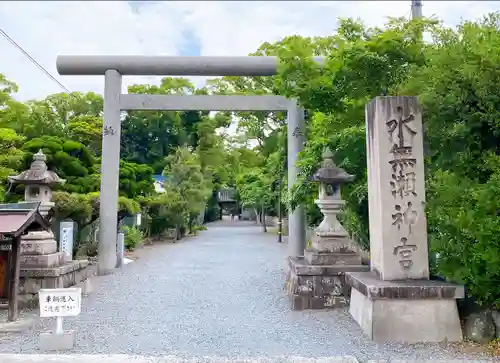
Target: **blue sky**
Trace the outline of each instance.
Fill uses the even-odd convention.
[[[200,39],[196,35],[191,29],[185,29],[183,32],[184,41],[180,44],[179,48],[179,52],[181,56],[201,56],[201,46]]]
[[[38,1],[22,2],[0,1],[0,27],[5,31],[70,90],[84,92],[91,91],[103,93],[103,77],[70,76],[58,76],[55,67],[56,56],[62,54],[101,54],[118,55],[123,54],[213,56],[246,55],[252,52],[265,41],[272,42],[280,39],[287,35],[322,36],[333,33],[338,17],[357,17],[369,25],[383,25],[387,16],[408,17],[410,13],[410,1],[262,1],[151,1],[137,2],[115,1]],[[20,88],[17,98],[23,100],[43,97],[62,90],[7,41],[0,37],[0,73],[19,84]],[[435,1],[423,0],[423,11],[425,16],[434,15],[449,25],[456,25],[463,19],[475,19],[494,11],[500,11],[500,1]],[[160,77],[124,77],[124,88],[135,83],[157,83]],[[204,78],[195,78],[194,83],[202,85]]]

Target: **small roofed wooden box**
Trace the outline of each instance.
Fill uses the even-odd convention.
[[[19,202],[21,203],[4,204],[0,204],[0,300],[3,304],[8,306],[8,322],[16,321],[18,317],[18,305],[21,243],[21,237],[28,232],[39,230],[49,230],[50,228],[48,221],[40,215],[39,210],[40,202]]]

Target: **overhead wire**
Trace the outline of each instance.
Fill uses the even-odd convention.
[[[0,29],[0,34],[9,42],[13,45],[19,50],[37,67],[48,77],[53,81],[59,85],[63,90],[69,94],[71,94],[71,91],[66,87],[58,80],[48,71],[22,47],[16,42],[1,28]]]

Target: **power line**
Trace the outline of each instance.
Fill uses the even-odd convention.
[[[17,48],[36,66],[46,75],[53,81],[55,82],[63,89],[69,94],[71,94],[71,91],[67,88],[59,81],[48,71],[38,62],[25,50],[10,37],[4,30],[0,28],[0,34],[8,41]]]

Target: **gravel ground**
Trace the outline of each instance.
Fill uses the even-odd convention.
[[[377,344],[366,339],[346,310],[292,312],[283,290],[286,267],[286,245],[276,243],[275,236],[262,233],[260,228],[249,222],[227,221],[212,224],[199,236],[174,244],[159,244],[141,251],[138,259],[111,276],[92,278],[93,293],[83,301],[82,313],[79,317],[65,320],[64,328],[77,330],[76,348],[64,354],[123,354],[153,356],[202,357],[210,356],[247,358],[271,356],[292,356],[316,358],[334,356],[354,356],[362,362],[373,359],[448,359],[455,358],[472,359],[481,357],[467,355],[449,347],[433,344],[406,345],[400,344]],[[38,353],[38,336],[40,331],[54,328],[55,320],[43,319],[32,332],[0,335],[0,353]]]

